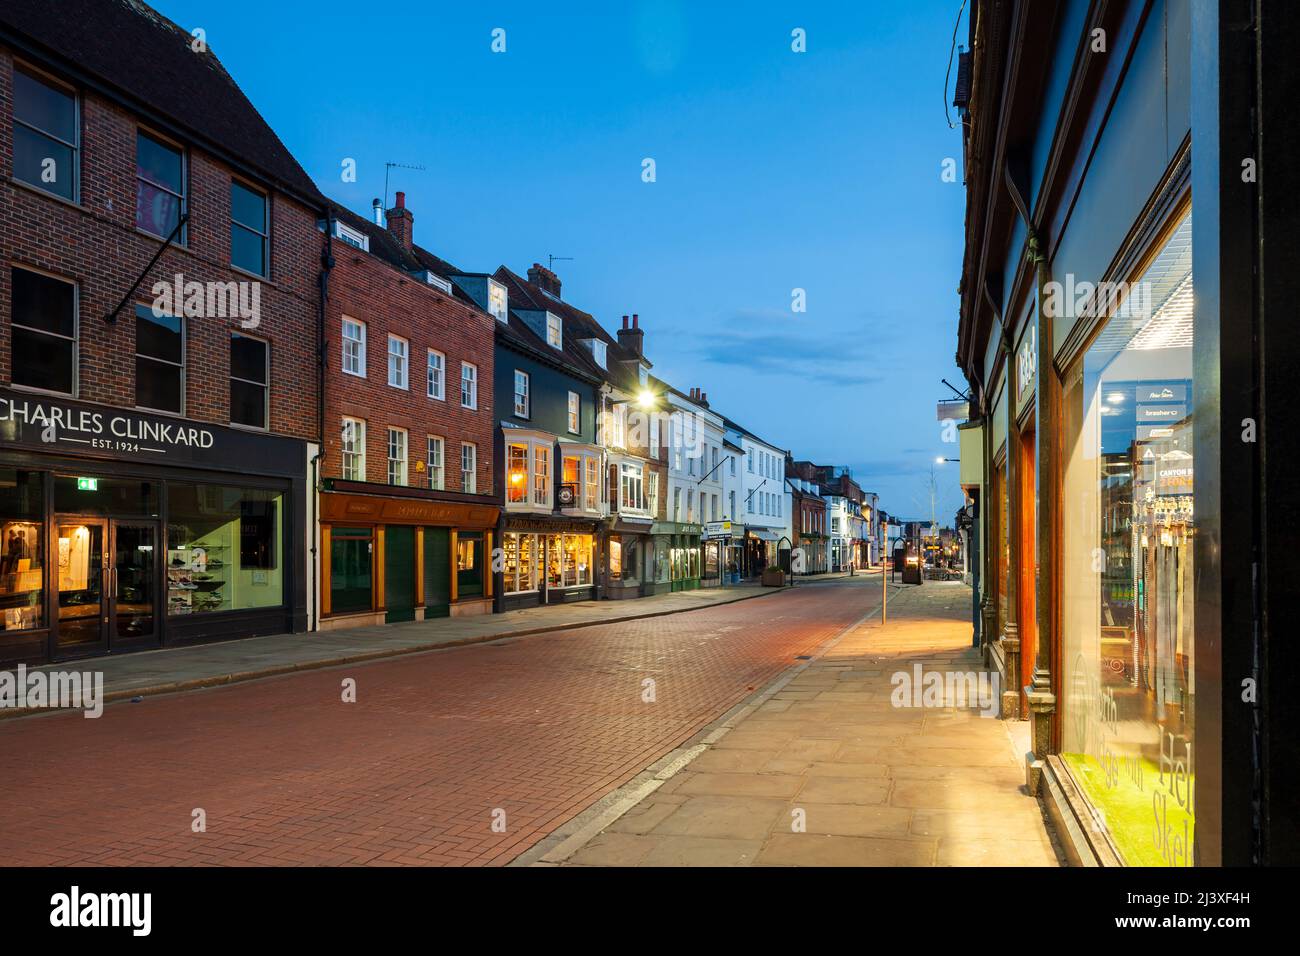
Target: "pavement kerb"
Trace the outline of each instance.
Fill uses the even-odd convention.
[[[558,866],[683,769],[763,704],[773,697],[850,633],[863,625],[880,611],[881,605],[877,604],[860,618],[817,647],[807,660],[794,664],[699,731],[688,740],[624,784],[606,795],[510,862],[507,866]],[[902,585],[891,585],[891,597],[912,587]]]
[[[830,583],[826,580],[770,588],[697,607],[661,610],[517,630],[397,648],[387,648],[260,668],[255,670],[228,673],[108,692],[103,695],[103,703],[108,704],[132,699],[222,686],[306,671],[374,661],[408,655],[582,628],[615,624],[712,608],[782,593],[809,584]],[[58,713],[57,708],[0,708],[0,720]]]

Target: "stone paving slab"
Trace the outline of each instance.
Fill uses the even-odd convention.
[[[1023,766],[1005,724],[973,707],[897,707],[891,700],[894,673],[961,672],[981,671],[976,652],[970,646],[970,591],[964,584],[931,582],[891,595],[887,626],[874,617],[855,627],[815,659],[756,695],[752,706],[707,738],[708,745],[634,808],[555,863],[586,866],[1059,866],[1064,860],[1036,800],[1025,792]]]

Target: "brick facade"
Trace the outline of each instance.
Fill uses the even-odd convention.
[[[78,379],[76,399],[128,408],[135,407],[135,317],[129,302],[110,325],[105,319],[163,243],[136,228],[136,146],[138,129],[153,130],[117,103],[85,89],[79,90],[81,137],[79,156],[79,202],[72,203],[13,180],[13,51],[0,46],[0,267],[0,384],[10,384],[11,265],[27,266],[76,283],[78,298]],[[315,225],[319,212],[284,194],[270,190],[270,278],[261,280],[230,267],[230,185],[233,169],[194,145],[185,145],[187,208],[190,216],[185,246],[169,248],[140,284],[134,302],[150,305],[154,282],[173,283],[177,274],[201,282],[260,281],[260,323],[255,329],[241,329],[238,318],[187,318],[184,418],[217,424],[229,424],[230,333],[240,331],[270,343],[270,432],[308,440],[317,438],[316,330],[318,321],[317,277],[322,238]]]
[[[424,460],[428,435],[444,438],[445,491],[461,491],[460,454],[462,440],[477,445],[476,493],[489,496],[493,489],[494,366],[493,362],[494,318],[338,239],[331,241],[335,265],[330,275],[326,333],[327,347],[323,477],[342,478],[341,431],[343,416],[366,420],[366,481],[387,484],[387,428],[396,427],[408,430],[409,483],[416,486],[427,474],[416,470],[416,462]],[[341,330],[344,316],[366,323],[366,377],[343,372]],[[408,389],[388,385],[387,342],[390,333],[408,341]],[[427,397],[427,356],[430,349],[444,354],[444,400]],[[460,406],[461,362],[468,362],[478,367],[477,409]]]

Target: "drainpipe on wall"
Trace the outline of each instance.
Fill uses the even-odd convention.
[[[313,619],[310,630],[318,631],[320,622],[320,539],[321,531],[319,514],[320,472],[325,455],[326,326],[329,274],[335,264],[331,250],[333,217],[328,206],[325,211],[325,234],[320,258],[317,355],[318,373],[318,450],[312,461],[311,509],[312,517],[312,603]]]

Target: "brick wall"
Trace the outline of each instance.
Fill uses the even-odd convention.
[[[104,321],[160,246],[162,241],[135,228],[137,118],[116,103],[82,90],[81,99],[80,203],[70,203],[13,182],[12,51],[0,45],[0,266],[0,384],[10,384],[11,265],[26,265],[77,282],[79,301],[79,381],[77,399],[124,407],[135,406],[135,327],[133,303],[124,307],[113,325]],[[238,318],[187,318],[185,418],[218,424],[229,424],[229,340],[233,330],[267,340],[271,347],[270,429],[275,433],[311,440],[317,435],[316,340],[319,260],[322,238],[315,226],[319,213],[282,194],[271,193],[271,275],[261,282],[261,321],[256,329],[241,330]],[[135,302],[150,305],[155,281],[172,282],[176,274],[201,282],[258,281],[230,267],[230,169],[198,148],[187,148],[187,200],[190,217],[186,247],[169,249],[141,283]]]
[[[326,333],[326,432],[322,473],[325,477],[342,477],[341,432],[343,416],[366,420],[366,478],[370,482],[387,483],[387,428],[398,427],[408,431],[408,482],[427,486],[427,473],[416,471],[415,462],[424,460],[428,435],[444,437],[444,490],[461,492],[460,455],[462,440],[477,444],[477,493],[492,493],[494,400],[494,318],[406,274],[378,258],[336,239],[332,242],[335,265],[330,275]],[[366,323],[366,377],[342,372],[342,319],[344,315]],[[387,345],[389,332],[409,342],[408,388],[404,390],[388,385]],[[445,355],[445,399],[439,400],[427,397],[427,350],[433,349]],[[462,360],[478,366],[478,409],[461,408],[460,380]]]

